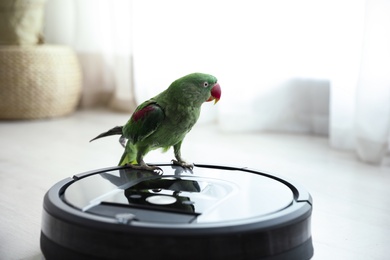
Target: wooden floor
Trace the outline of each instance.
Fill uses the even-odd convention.
[[[340,259],[345,260],[390,259],[390,167],[386,166],[379,167],[361,163],[351,153],[333,150],[328,145],[328,141],[325,137],[268,133],[246,134],[229,134],[220,132],[216,125],[196,125],[183,144],[182,156],[189,161],[201,163],[240,166],[245,166],[276,174],[299,183],[311,193],[314,203],[312,222],[312,231],[315,253],[313,259]],[[98,110],[78,112],[71,116],[59,119],[32,121],[4,121],[0,122],[0,213],[0,259],[42,259],[39,242],[43,196],[48,189],[57,182],[72,175],[95,169],[116,165],[122,152],[116,137],[103,139],[92,143],[87,142],[92,138],[111,127],[125,123],[129,119],[127,115]],[[168,162],[173,156],[172,151],[163,154],[156,150],[145,157],[148,162]]]

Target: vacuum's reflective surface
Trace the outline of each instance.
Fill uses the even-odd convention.
[[[209,223],[225,221],[240,220],[267,215],[282,210],[292,204],[294,199],[291,189],[280,181],[257,174],[245,171],[235,171],[216,168],[197,168],[196,176],[189,172],[185,171],[180,167],[167,165],[161,167],[164,172],[161,176],[153,172],[133,170],[129,168],[117,169],[98,173],[76,181],[66,188],[63,199],[68,204],[86,213],[116,218],[128,215],[140,221],[149,222],[190,223]]]
[[[193,171],[186,171],[181,168],[167,164],[161,164],[163,174],[159,175],[152,172],[133,170],[127,167],[115,167],[79,174],[61,181],[54,185],[45,195],[41,235],[41,248],[46,259],[151,259],[211,259],[215,260],[236,259],[299,260],[312,258],[313,252],[310,224],[311,220],[312,202],[310,194],[299,186],[274,175],[248,169],[225,166],[195,164]]]

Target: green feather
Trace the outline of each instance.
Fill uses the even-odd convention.
[[[123,126],[122,131],[123,136],[128,140],[126,144],[124,152],[120,160],[119,165],[134,164],[139,164],[147,167],[142,158],[150,151],[161,147],[165,151],[173,146],[176,159],[178,164],[188,167],[182,159],[180,150],[182,142],[186,135],[192,128],[199,118],[202,104],[209,99],[213,86],[217,83],[217,79],[211,75],[199,73],[193,73],[176,80],[165,90],[156,96],[146,101],[139,105],[127,123]]]

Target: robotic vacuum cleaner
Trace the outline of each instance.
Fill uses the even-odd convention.
[[[196,164],[192,171],[168,164],[159,164],[164,173],[136,170],[126,167],[113,167],[79,174],[61,181],[52,187],[45,195],[41,234],[41,249],[46,259],[217,259],[268,259],[277,260],[310,259],[313,255],[311,228],[312,199],[309,193],[297,185],[278,177],[246,168]]]

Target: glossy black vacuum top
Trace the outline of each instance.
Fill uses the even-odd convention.
[[[139,259],[266,259],[270,260],[293,259],[309,259],[313,254],[310,224],[312,208],[312,201],[309,193],[297,185],[276,176],[245,168],[241,168],[196,164],[192,172],[169,164],[157,165],[164,170],[162,174],[122,167],[107,168],[76,175],[58,182],[45,194],[41,236],[41,247],[46,259]]]
[[[310,196],[307,192],[301,191],[290,183],[273,176],[246,169],[227,167],[211,167],[203,165],[195,166],[194,172],[170,165],[162,165],[163,173],[159,174],[148,171],[136,171],[130,168],[122,167],[111,168],[92,173],[76,175],[64,191],[61,199],[67,204],[74,208],[91,216],[101,216],[118,222],[133,221],[148,223],[169,223],[198,225],[214,223],[216,225],[231,221],[242,221],[267,217],[282,211],[300,201],[311,201]]]

